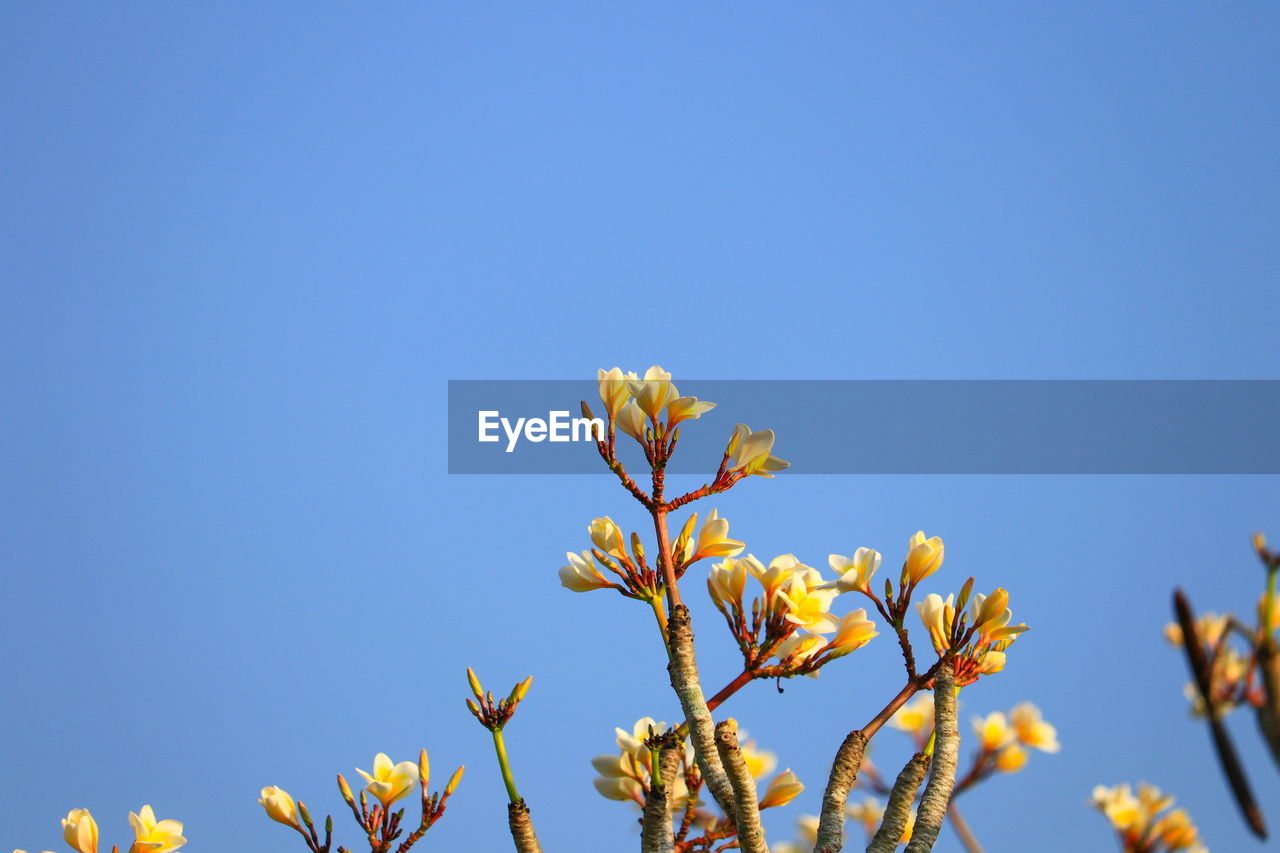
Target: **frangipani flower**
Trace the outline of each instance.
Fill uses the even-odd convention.
[[[823,585],[837,590],[841,593],[854,591],[866,594],[870,593],[869,581],[881,565],[882,555],[872,548],[859,547],[850,558],[835,554],[829,555],[829,565],[838,575],[837,579]]]
[[[1142,804],[1133,795],[1131,787],[1127,783],[1111,787],[1096,786],[1093,791],[1091,801],[1094,806],[1103,812],[1114,828],[1121,831],[1128,830],[1144,818]]]
[[[777,645],[774,654],[781,661],[790,658],[792,667],[798,667],[809,662],[809,660],[819,654],[828,644],[826,638],[820,635],[800,632],[796,632]],[[809,677],[818,678],[818,671],[804,673]]]
[[[747,559],[738,560],[729,558],[714,565],[708,576],[708,588],[713,599],[721,605],[726,605],[731,602],[741,602],[744,591],[747,572]]]
[[[935,707],[933,697],[926,693],[918,693],[915,697],[904,704],[890,719],[888,724],[894,728],[907,733],[919,740],[929,737],[934,725],[934,713]]]
[[[868,620],[865,608],[860,608],[846,614],[840,619],[835,635],[824,649],[833,658],[849,654],[865,645],[878,635],[874,622]]]
[[[713,402],[703,401],[691,396],[673,398],[666,405],[668,427],[673,427],[684,420],[697,418],[714,408],[717,404]]]
[[[1092,802],[1106,817],[1122,838],[1127,849],[1161,853],[1165,851],[1186,851],[1190,853],[1207,853],[1207,848],[1199,843],[1198,832],[1185,810],[1179,809],[1160,814],[1171,808],[1175,798],[1163,794],[1158,788],[1144,783],[1139,786],[1136,797],[1128,784],[1111,787],[1099,786],[1094,789]]]
[[[734,557],[745,549],[745,543],[728,537],[729,523],[727,519],[718,516],[717,510],[713,509],[699,530],[692,560],[696,560],[711,557]]]
[[[652,754],[643,741],[652,733],[661,733],[668,729],[667,724],[645,717],[637,721],[630,732],[620,728],[615,729],[617,743],[621,753],[614,755],[599,755],[592,759],[592,766],[599,775],[593,781],[596,790],[607,799],[622,801],[632,801],[642,806],[652,778]],[[688,800],[688,790],[683,772],[677,772],[670,791],[673,807],[683,808]],[[687,751],[683,761],[687,764],[690,759]]]
[[[745,740],[740,747],[741,754],[748,771],[753,778],[759,779],[771,773],[776,766],[777,758],[775,753],[759,749],[754,740]],[[746,739],[746,730],[741,730],[740,736]]]
[[[782,806],[790,802],[804,790],[804,786],[789,768],[782,773],[776,776],[769,784],[764,795],[759,802],[760,809]]]
[[[1005,589],[999,587],[989,596],[978,594],[974,596],[971,608],[971,624],[977,629],[976,646],[983,646],[1013,638],[1018,634],[1028,630],[1026,624],[1008,625],[1013,613],[1007,607],[1009,595]]]
[[[87,809],[72,809],[61,822],[64,838],[67,844],[80,853],[97,853],[98,843],[98,828],[95,820]]]
[[[955,616],[954,605],[954,597],[950,594],[945,600],[935,593],[929,593],[923,602],[917,602],[916,607],[922,623],[929,634],[934,648],[940,655],[949,648],[951,634]]]
[[[999,771],[1007,773],[1017,772],[1025,765],[1028,759],[1028,752],[1017,743],[1012,743],[1000,750],[996,757],[996,767]]]
[[[622,407],[616,417],[617,427],[627,434],[639,441],[644,441],[646,426],[645,416],[635,401],[629,399]]]
[[[617,366],[607,371],[598,369],[598,381],[600,398],[606,409],[610,418],[615,418],[622,407],[631,398],[631,393],[627,375]],[[635,378],[634,372],[629,377]]]
[[[1057,753],[1060,749],[1056,728],[1052,725],[1043,721],[1041,711],[1031,702],[1024,702],[1015,706],[1010,712],[1009,721],[1019,742],[1047,753]]]
[[[130,853],[170,853],[179,849],[187,840],[182,836],[183,826],[181,822],[169,819],[157,821],[150,805],[145,805],[136,813],[131,812],[129,817],[136,839],[130,849]]]
[[[625,538],[621,529],[610,517],[606,517],[594,519],[589,525],[588,530],[591,540],[595,546],[608,555],[621,558],[625,556],[624,546]]]
[[[909,582],[914,585],[936,572],[942,565],[944,554],[943,540],[937,536],[926,539],[924,531],[918,531],[909,540],[909,548],[903,571],[904,582]]]
[[[1001,712],[994,712],[984,717],[979,717],[974,720],[974,729],[979,738],[980,745],[983,750],[993,752],[1012,743],[1017,739],[1014,731],[1009,725],[1005,714]]]
[[[369,793],[388,807],[419,783],[419,768],[416,763],[409,761],[394,764],[386,753],[378,753],[374,758],[373,772],[369,773],[357,768],[357,772],[367,781],[366,789]]]
[[[1207,647],[1215,646],[1224,635],[1230,622],[1230,615],[1210,611],[1198,615],[1195,620],[1196,635],[1202,646]],[[1164,630],[1164,636],[1169,643],[1176,646],[1183,646],[1183,633],[1180,625],[1176,623],[1168,623]]]
[[[635,397],[638,407],[651,418],[656,418],[669,401],[678,398],[678,393],[671,381],[671,374],[655,364],[647,370],[643,379],[633,378],[629,381],[630,392]]]
[[[559,576],[562,586],[574,592],[584,592],[617,586],[603,575],[596,566],[589,551],[583,551],[581,556],[567,551],[566,556],[569,562],[559,570]]]
[[[793,574],[785,586],[778,590],[777,599],[787,607],[783,618],[813,633],[825,634],[836,630],[840,623],[829,611],[832,602],[837,594],[834,590],[817,589],[818,583],[810,585],[809,581],[813,578],[804,574]]]
[[[750,555],[744,558],[747,571],[760,582],[764,589],[766,602],[770,604],[780,588],[796,574],[811,571],[810,567],[801,564],[793,554],[785,554],[777,557],[771,561],[767,570],[757,559]]]
[[[757,475],[765,477],[773,477],[773,472],[784,470],[790,464],[770,454],[776,437],[771,429],[752,433],[746,425],[738,424],[728,444],[729,469],[742,472],[748,475]]]
[[[298,812],[294,799],[284,790],[275,786],[262,787],[259,803],[265,810],[269,818],[282,824],[296,828],[301,828]]]

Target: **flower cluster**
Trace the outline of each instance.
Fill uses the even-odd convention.
[[[597,774],[592,783],[599,794],[607,799],[643,806],[653,784],[654,769],[664,746],[674,743],[681,743],[679,768],[668,790],[671,808],[686,812],[682,823],[686,832],[697,827],[703,834],[697,839],[680,838],[680,843],[691,849],[699,849],[700,841],[713,842],[732,834],[732,822],[704,808],[699,796],[703,782],[694,758],[692,747],[684,743],[683,737],[664,722],[645,717],[636,721],[630,730],[615,728],[616,753],[598,755],[590,761]],[[773,776],[759,799],[759,809],[782,806],[789,803],[805,789],[792,770],[788,769]],[[775,771],[777,759],[773,753],[761,749],[742,732],[741,754],[752,778],[763,780]]]
[[[794,555],[786,554],[773,559],[767,568],[752,555],[715,564],[708,577],[708,589],[713,602],[724,617],[743,655],[746,668],[758,677],[788,677],[798,674],[816,675],[820,667],[865,645],[878,634],[864,609],[857,609],[838,617],[830,612],[832,604],[842,590],[823,578],[821,572],[800,562]],[[762,592],[746,606],[744,598],[748,576],[760,586]],[[765,665],[773,657],[779,661],[775,666]]]
[[[1197,829],[1184,809],[1170,809],[1174,801],[1174,797],[1165,795],[1155,786],[1143,783],[1139,785],[1136,794],[1128,783],[1111,787],[1099,786],[1094,789],[1090,803],[1104,814],[1116,832],[1125,853],[1163,853],[1167,851],[1185,851],[1189,853],[1208,853],[1208,848],[1200,843]]]
[[[949,594],[946,599],[933,592],[915,607],[928,634],[935,650],[940,656],[953,654],[956,662],[956,678],[959,685],[971,683],[980,676],[1001,672],[1006,662],[1005,651],[1028,626],[1024,624],[1009,625],[1013,613],[1007,606],[1009,597],[1006,589],[998,588],[989,595],[977,594],[969,598],[972,588],[971,578],[963,587],[958,598]],[[967,603],[969,612],[964,612]]]
[[[430,772],[427,751],[423,748],[417,762],[406,761],[395,763],[386,753],[378,753],[374,758],[371,771],[355,770],[367,783],[357,798],[341,773],[336,778],[340,793],[376,853],[385,853],[404,833],[402,822],[405,812],[403,808],[393,811],[392,806],[416,787],[421,790],[421,820],[396,849],[407,852],[444,813],[447,801],[460,783],[464,770],[460,766],[452,775],[442,793],[428,794]],[[296,800],[285,790],[275,785],[261,788],[259,803],[269,818],[298,832],[312,853],[330,853],[333,840],[333,822],[330,816],[324,820],[322,838],[305,804]],[[341,853],[346,849],[340,846],[336,849]]]

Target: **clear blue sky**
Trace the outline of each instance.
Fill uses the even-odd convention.
[[[426,849],[503,850],[505,806],[485,734],[464,711],[465,664],[501,686],[532,672],[537,683],[508,736],[519,777],[548,850],[629,849],[632,814],[594,795],[588,758],[611,748],[613,726],[676,713],[646,611],[620,598],[561,590],[555,571],[596,514],[638,524],[637,507],[606,477],[449,478],[443,441],[446,378],[573,378],[614,364],[716,378],[1277,378],[1280,14],[1272,4],[989,4],[984,7],[715,4],[385,4],[376,9],[248,4],[7,4],[0,12],[0,346],[0,522],[3,849],[55,847],[68,808],[91,807],[111,841],[125,838],[128,810],[145,802],[186,821],[191,851],[275,852],[297,844],[255,804],[261,785],[279,784],[345,823],[331,780],[385,750],[400,759],[427,745],[439,771],[465,761],[470,774]],[[1216,851],[1249,850],[1201,731],[1184,714],[1182,662],[1159,639],[1171,586],[1185,583],[1201,606],[1250,607],[1258,584],[1248,534],[1280,528],[1274,477],[784,477],[740,488],[718,504],[756,555],[794,552],[812,565],[866,543],[896,559],[917,527],[947,538],[946,584],[1008,585],[1016,615],[1033,624],[1002,674],[964,696],[971,714],[1032,698],[1059,727],[1064,750],[968,796],[967,815],[990,851],[1109,849],[1108,829],[1082,805],[1094,783],[1148,779],[1177,792]],[[793,816],[816,811],[823,772],[843,734],[867,718],[900,682],[893,645],[882,638],[815,682],[753,686],[732,712],[812,788],[767,823],[774,839],[790,837]],[[733,675],[733,650],[700,592],[691,592],[708,682]],[[1280,801],[1276,769],[1258,753],[1248,762],[1264,804]],[[889,732],[877,746],[885,764],[908,748]],[[867,412],[888,428],[919,413]],[[1239,720],[1241,743],[1256,746],[1250,720]]]

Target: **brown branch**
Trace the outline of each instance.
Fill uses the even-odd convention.
[[[704,698],[698,676],[693,644],[693,636],[688,608],[679,604],[671,612],[668,625],[669,647],[670,651],[668,669],[672,686],[676,693],[685,716],[697,763],[708,789],[725,814],[734,815],[733,792],[716,749],[711,713]]]
[[[949,661],[937,668],[934,679],[935,723],[935,745],[928,781],[921,796],[911,840],[904,853],[928,853],[936,842],[950,799],[954,783],[958,756],[959,738],[956,708],[956,692],[953,667]]]
[[[646,797],[642,822],[642,853],[674,853],[674,839],[670,791],[674,788],[674,781],[679,770],[682,748],[666,747],[660,750],[660,760]]]

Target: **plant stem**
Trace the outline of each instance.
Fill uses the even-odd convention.
[[[516,803],[521,801],[510,766],[501,729],[493,729],[492,734],[501,774],[511,803]]]
[[[952,826],[968,853],[984,853],[983,849],[953,801],[948,807],[948,816]]]

